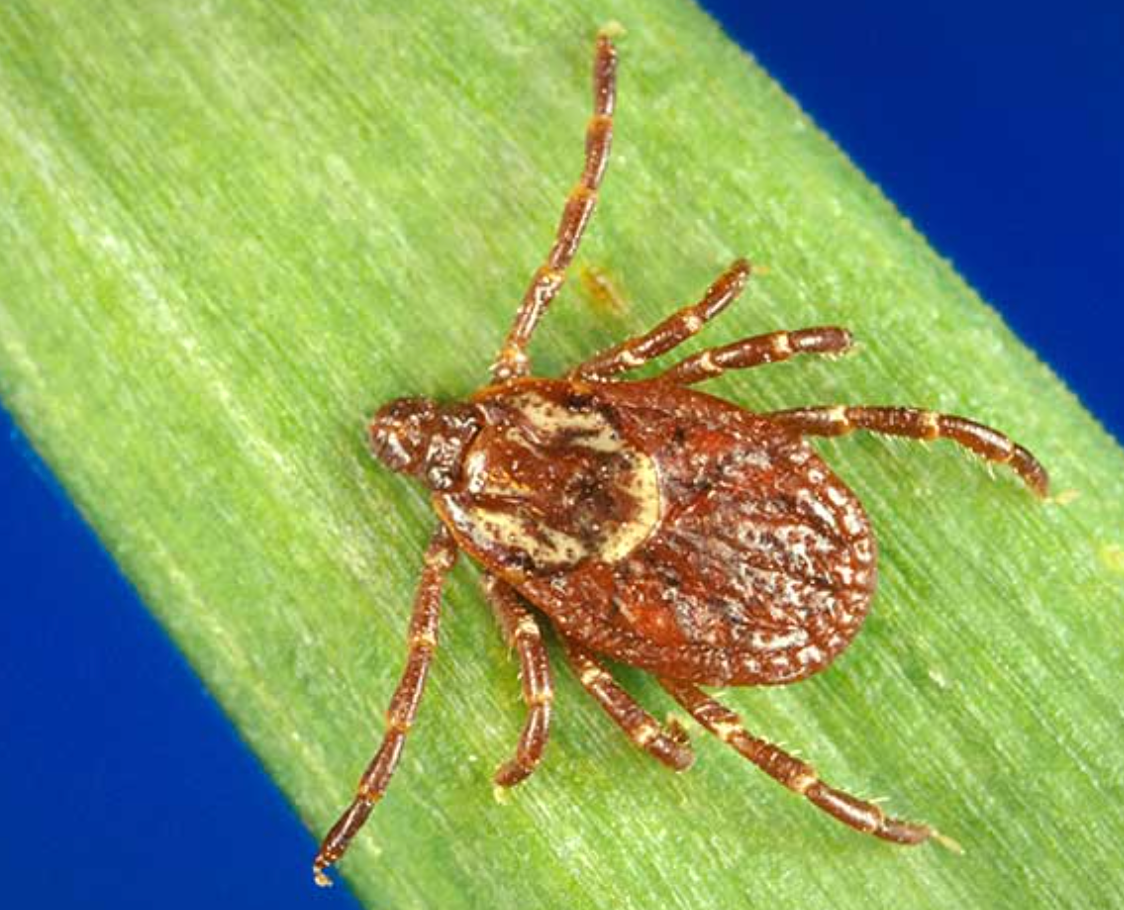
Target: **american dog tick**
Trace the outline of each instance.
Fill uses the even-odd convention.
[[[646,333],[600,352],[559,379],[533,378],[525,351],[533,331],[560,288],[593,210],[609,154],[615,93],[616,52],[607,34],[598,37],[593,72],[594,112],[587,126],[584,171],[566,202],[554,245],[531,281],[491,372],[493,382],[462,403],[445,405],[417,398],[395,400],[378,411],[369,429],[372,451],[389,469],[414,476],[430,487],[440,523],[429,544],[411,618],[406,669],[388,708],[386,738],[359,783],[355,799],[326,836],[313,863],[317,882],[330,884],[324,870],[340,858],[388,786],[418,708],[436,647],[441,589],[460,549],[482,565],[484,590],[507,641],[518,654],[527,718],[513,758],[497,769],[495,783],[507,788],[527,779],[542,759],[551,721],[553,686],[538,619],[546,616],[582,686],[636,745],[675,771],[686,770],[694,759],[685,731],[673,722],[664,727],[620,688],[602,662],[605,657],[646,670],[701,725],[787,788],[846,825],[888,841],[914,845],[938,834],[929,826],[887,817],[878,806],[826,785],[810,765],[747,731],[739,718],[698,686],[784,685],[825,669],[858,633],[875,589],[877,548],[863,506],[803,438],[865,430],[920,439],[948,438],[990,461],[1008,464],[1039,497],[1047,492],[1047,473],[1029,452],[996,430],[960,417],[903,407],[807,407],[758,415],[688,388],[722,373],[788,359],[796,354],[841,354],[853,343],[848,330],[831,326],[763,334],[689,356],[649,381],[624,381],[616,377],[674,349],[730,305],[746,286],[751,265],[739,259],[694,303]]]

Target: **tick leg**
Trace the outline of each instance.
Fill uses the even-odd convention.
[[[409,628],[408,651],[406,667],[388,708],[386,719],[387,729],[380,748],[360,779],[354,799],[325,837],[314,860],[313,871],[317,885],[331,886],[331,879],[323,872],[344,854],[353,838],[365,823],[375,804],[384,794],[398,764],[407,734],[414,721],[422,696],[431,660],[436,650],[442,590],[449,571],[456,561],[457,549],[449,531],[443,525],[434,534],[427,549]]]
[[[740,717],[690,683],[660,679],[662,687],[705,728],[787,788],[803,796],[824,812],[855,829],[895,843],[913,845],[935,836],[949,846],[955,847],[954,842],[942,837],[931,827],[889,817],[875,804],[830,787],[820,780],[812,766],[790,755],[775,745],[751,735],[743,726]]]
[[[678,311],[645,334],[624,341],[595,355],[572,370],[569,375],[575,378],[603,380],[619,373],[634,369],[671,350],[697,333],[709,321],[718,315],[742,293],[748,281],[751,271],[750,263],[742,258],[734,262],[708,289],[700,301]]]
[[[1044,498],[1048,492],[1048,476],[1046,470],[1029,451],[999,431],[962,417],[908,407],[855,407],[835,406],[800,408],[775,412],[765,415],[771,420],[807,435],[837,436],[861,429],[883,434],[926,440],[948,438],[989,461],[1009,465],[1035,494]]]
[[[589,651],[574,642],[562,639],[563,648],[570,666],[584,688],[634,743],[659,761],[676,771],[686,771],[695,761],[685,729],[672,720],[665,729],[617,684],[611,675]]]
[[[516,650],[519,659],[522,693],[528,712],[515,756],[497,769],[494,780],[498,786],[511,787],[525,780],[540,763],[549,735],[554,694],[551,670],[539,627],[532,613],[526,609],[516,591],[494,575],[489,574],[484,577],[484,589],[508,646]]]
[[[544,263],[535,273],[525,293],[510,330],[491,370],[493,381],[501,382],[529,374],[529,360],[525,350],[539,321],[563,284],[566,271],[577,251],[584,231],[596,204],[597,194],[609,157],[612,133],[612,118],[615,102],[616,51],[609,37],[602,33],[597,39],[593,71],[593,113],[587,124],[584,168],[579,180],[566,201],[554,243]]]
[[[798,354],[842,354],[849,350],[853,342],[852,334],[846,329],[833,326],[825,326],[791,331],[779,331],[747,338],[724,346],[708,349],[685,359],[661,374],[659,378],[682,385],[688,385],[714,378],[731,369],[744,369],[787,360]]]

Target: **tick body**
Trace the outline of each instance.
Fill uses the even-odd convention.
[[[406,667],[387,714],[387,732],[350,805],[326,836],[313,864],[317,882],[330,884],[323,870],[339,859],[389,785],[418,708],[437,641],[442,584],[461,550],[483,569],[483,586],[503,634],[519,658],[526,721],[514,755],[496,771],[495,783],[510,787],[528,778],[543,758],[553,713],[553,679],[539,623],[551,625],[579,682],[635,744],[675,771],[688,769],[694,758],[686,732],[674,722],[662,726],[614,681],[605,659],[645,669],[698,723],[776,780],[840,822],[881,839],[909,845],[940,837],[931,826],[888,817],[878,806],[826,785],[811,766],[747,731],[740,718],[698,686],[781,685],[799,681],[827,667],[858,633],[876,587],[876,545],[863,505],[812,449],[805,437],[841,435],[858,429],[925,440],[948,438],[990,461],[1007,464],[1041,497],[1047,490],[1047,473],[1029,452],[998,431],[960,417],[915,408],[830,405],[756,414],[690,387],[732,369],[747,369],[804,354],[844,354],[853,344],[848,330],[834,326],[770,332],[692,355],[645,382],[619,378],[689,339],[737,298],[751,275],[749,263],[739,259],[695,302],[647,332],[595,355],[558,380],[532,377],[526,349],[536,326],[561,286],[591,216],[610,151],[617,53],[604,33],[597,40],[594,68],[594,111],[587,128],[585,167],[566,203],[551,252],[534,275],[492,369],[492,383],[464,402],[442,405],[426,399],[398,399],[381,409],[370,426],[372,452],[384,465],[427,484],[439,522],[425,557],[409,629]]]
[[[482,427],[467,452],[457,488],[434,496],[435,508],[463,551],[498,574],[544,613],[562,636],[590,650],[663,676],[721,686],[793,682],[826,665],[857,631],[874,588],[874,542],[861,505],[797,433],[713,397],[662,382],[596,383],[531,379],[489,389],[474,399]]]

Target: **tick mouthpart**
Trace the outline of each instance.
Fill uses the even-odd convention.
[[[391,470],[417,477],[433,490],[448,490],[459,478],[463,453],[481,427],[479,416],[474,406],[462,404],[441,405],[427,398],[403,398],[392,401],[380,409],[372,420],[369,429],[370,446],[373,455]]]
[[[418,463],[424,455],[438,411],[436,403],[425,398],[402,398],[390,402],[377,412],[369,427],[369,437],[372,454],[387,467],[396,472],[414,473]]]

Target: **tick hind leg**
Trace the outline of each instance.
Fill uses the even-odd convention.
[[[661,679],[660,684],[701,725],[788,789],[802,796],[832,817],[857,830],[894,843],[910,845],[919,844],[932,837],[956,850],[955,842],[941,836],[932,827],[886,816],[879,806],[828,786],[819,777],[811,765],[792,756],[777,746],[754,736],[745,729],[738,715],[690,683]]]
[[[525,780],[540,763],[549,736],[553,699],[553,686],[551,670],[539,626],[531,612],[524,607],[518,592],[490,573],[484,577],[484,588],[508,646],[515,650],[519,658],[522,695],[528,711],[515,756],[497,769],[494,780],[498,786],[511,787]]]
[[[570,666],[584,688],[634,743],[662,763],[676,771],[686,771],[695,761],[686,732],[674,721],[664,728],[617,684],[611,675],[589,651],[574,642],[563,639],[562,644]]]
[[[609,157],[612,133],[612,118],[615,102],[616,51],[609,37],[602,33],[597,40],[593,72],[593,112],[586,130],[585,163],[580,179],[566,201],[554,243],[545,261],[535,273],[525,293],[510,330],[491,370],[493,381],[500,382],[529,374],[529,365],[526,348],[539,321],[563,284],[566,270],[575,256],[585,229],[595,207],[598,191]]]
[[[325,837],[314,860],[313,870],[316,883],[325,887],[333,884],[323,871],[339,860],[370,814],[375,804],[384,794],[397,767],[407,735],[414,721],[423,693],[429,667],[436,650],[442,590],[449,571],[455,562],[457,549],[450,533],[442,526],[433,536],[426,552],[422,575],[417,591],[410,624],[406,667],[387,711],[385,735],[378,751],[360,779],[354,799]]]
[[[708,289],[700,301],[678,311],[645,334],[629,339],[598,353],[572,370],[569,376],[585,379],[603,380],[619,373],[634,369],[671,350],[700,331],[704,325],[728,307],[744,290],[751,272],[750,262],[739,258]]]
[[[1035,494],[1044,498],[1048,492],[1048,476],[1046,470],[1028,450],[997,430],[962,417],[907,407],[856,407],[834,406],[800,408],[775,412],[765,415],[771,420],[807,435],[840,436],[861,428],[876,433],[926,440],[945,438],[967,448],[988,461],[1009,465]]]

